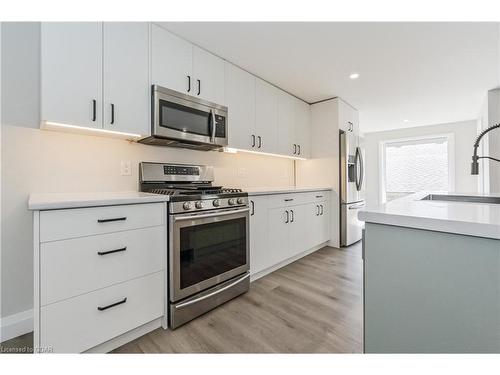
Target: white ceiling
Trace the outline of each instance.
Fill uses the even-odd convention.
[[[253,73],[310,103],[335,96],[341,97],[360,111],[361,128],[365,132],[467,120],[476,118],[487,90],[497,87],[500,82],[500,29],[498,23],[268,23],[251,23],[193,22],[173,23],[169,22],[162,24],[173,32]],[[354,81],[347,78],[351,72],[360,72],[360,78]]]

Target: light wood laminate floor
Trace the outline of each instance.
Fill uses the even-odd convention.
[[[173,331],[160,328],[115,350],[114,353],[349,353],[362,351],[362,264],[360,243],[346,249],[324,248],[266,276],[252,283],[249,292],[233,300]]]
[[[346,353],[362,351],[362,270],[361,247],[359,243],[346,249],[324,248],[266,276],[252,283],[249,292],[219,307],[174,331],[159,328],[115,350],[114,353]],[[30,333],[0,344],[0,353],[32,352],[33,335]]]

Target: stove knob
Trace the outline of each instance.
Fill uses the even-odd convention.
[[[215,199],[214,201],[213,199],[213,203],[212,201],[214,207],[219,207],[220,205],[220,203],[219,199]]]
[[[183,205],[183,209],[186,210],[190,210],[192,207],[192,202],[185,202]]]
[[[198,200],[195,204],[195,207],[198,209],[202,209],[203,207],[203,202],[199,201]]]
[[[245,202],[244,198],[238,198],[237,201],[238,204],[243,204]]]
[[[228,201],[229,206],[230,205],[234,205],[236,204],[236,200],[234,198],[230,198]]]

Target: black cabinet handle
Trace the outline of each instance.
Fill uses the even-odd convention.
[[[190,92],[191,90],[191,76],[189,75],[187,75],[188,81],[188,87],[187,92]]]
[[[295,211],[291,210],[291,221],[293,224],[294,220],[294,212]]]
[[[320,205],[321,211],[320,215],[323,215],[323,211],[324,213],[323,209],[323,205]]]
[[[92,121],[96,121],[96,101],[94,98],[92,101]]]
[[[197,95],[200,95],[201,93],[201,83],[200,79],[197,79],[198,86],[198,90]]]
[[[288,199],[284,199],[285,202],[293,201],[295,199],[290,198]]]
[[[293,145],[294,149],[293,154],[296,154],[297,150],[297,145],[295,144]]]
[[[316,216],[319,216],[320,212],[320,208],[319,205],[316,205],[317,211],[316,212]]]
[[[119,221],[124,221],[128,218],[124,217],[117,217],[119,218],[102,219],[98,219],[97,222],[100,223],[112,222]]]
[[[317,195],[316,198],[322,198],[324,196],[320,195]]]
[[[127,247],[123,247],[118,249],[106,251],[99,251],[98,254],[99,255],[101,256],[114,253],[126,251]]]
[[[111,105],[111,119],[110,124],[114,124],[115,120],[115,106],[112,102]]]
[[[285,211],[286,215],[286,219],[285,223],[289,223],[289,211],[287,210]]]
[[[249,215],[253,216],[255,213],[255,207],[254,202],[252,199],[250,202],[252,207],[251,214]]]
[[[252,135],[252,147],[255,147],[256,143],[256,136],[254,135]]]
[[[298,145],[298,155],[302,154],[301,153],[301,147],[302,146]]]
[[[106,306],[100,307],[102,306],[97,307],[97,308],[99,311],[103,311],[116,306],[126,303],[127,299],[126,296],[123,300],[117,302]]]
[[[261,136],[256,137],[258,138],[259,143],[258,148],[261,148],[262,144],[262,140]]]

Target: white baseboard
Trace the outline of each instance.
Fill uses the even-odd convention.
[[[328,245],[328,241],[324,243],[316,246],[310,249],[296,255],[283,261],[268,268],[253,274],[251,274],[250,281],[252,282],[289,264],[297,260],[318,250]]]
[[[33,309],[14,314],[6,317],[0,318],[0,343],[22,335],[33,331],[33,323],[34,315]]]

